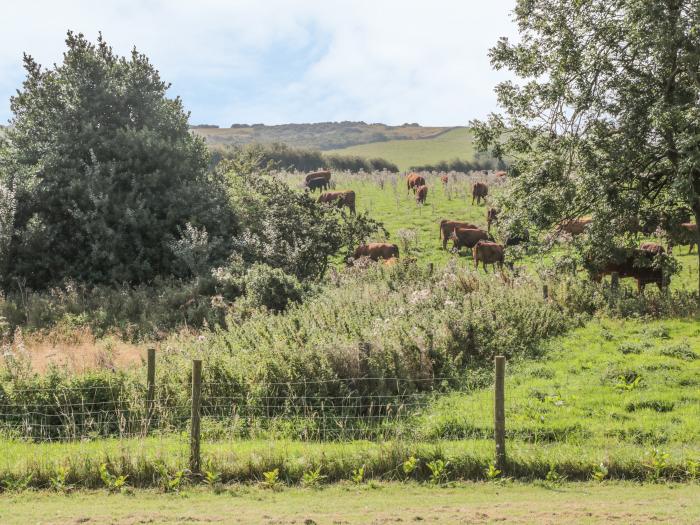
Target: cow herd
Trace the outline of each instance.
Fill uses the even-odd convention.
[[[445,219],[439,223],[439,238],[445,251],[449,240],[453,242],[453,251],[458,253],[464,248],[470,251],[477,270],[480,262],[487,271],[487,265],[497,265],[502,269],[507,247],[530,241],[527,229],[516,235],[505,236],[502,244],[497,243],[491,233],[492,226],[498,222],[499,214],[497,208],[489,207],[486,211],[486,231],[473,223]],[[600,281],[604,275],[615,273],[621,278],[626,277],[636,278],[639,291],[648,283],[657,284],[660,289],[668,284],[659,265],[655,263],[654,258],[671,252],[674,241],[670,238],[667,251],[658,243],[642,242],[637,250],[627,251],[621,259],[607,262],[593,273],[593,280]],[[330,171],[325,170],[307,174],[304,187],[311,192],[321,191],[318,202],[332,204],[347,208],[355,215],[355,192],[351,190],[329,191],[331,175]],[[374,261],[384,260],[384,264],[394,264],[399,256],[398,245],[390,243],[369,243],[358,246],[353,254],[353,261],[365,256]],[[423,176],[410,172],[406,177],[407,193],[413,191],[417,204],[426,204],[429,189]],[[555,236],[565,233],[571,236],[581,235],[592,222],[593,218],[584,216],[561,222],[555,229]],[[688,242],[692,252],[698,225],[688,222],[680,225],[681,242]],[[484,182],[474,182],[472,189],[472,204],[480,205],[489,194],[489,186]],[[447,186],[449,179],[446,174],[440,177],[442,185]],[[505,172],[499,172],[496,176],[504,176]]]

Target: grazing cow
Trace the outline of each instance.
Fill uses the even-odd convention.
[[[667,228],[664,228],[668,242],[668,253],[673,254],[673,248],[677,245],[689,244],[689,249],[688,254],[692,253],[694,247],[697,243],[697,224],[688,222],[684,222],[679,224],[669,224]]]
[[[330,182],[331,174],[331,172],[327,170],[320,170],[322,171],[318,171],[307,174],[305,180],[307,183],[312,179],[319,178],[323,178],[328,182]]]
[[[453,248],[458,252],[463,246],[471,249],[481,240],[487,240],[492,241],[493,239],[488,232],[480,229],[464,228],[455,228],[450,238],[453,242]]]
[[[413,189],[415,194],[417,188],[426,184],[425,178],[415,173],[411,173],[406,177],[407,183],[407,192]]]
[[[630,277],[636,279],[639,292],[643,292],[645,285],[651,283],[655,283],[662,291],[664,284],[664,278],[662,269],[653,267],[653,261],[656,254],[650,251],[639,249],[627,250],[624,257],[620,262],[613,260],[608,262],[601,268],[593,272],[592,277],[596,282],[600,282],[603,276],[617,272],[620,278]]]
[[[505,171],[496,171],[495,174],[496,177],[501,178],[506,176],[507,174],[507,172]]]
[[[689,246],[689,255],[693,251],[693,247],[697,244],[697,224],[687,222],[680,225],[682,229],[686,234],[686,238],[688,242]]]
[[[665,254],[664,248],[659,244],[651,242],[644,242],[640,244],[639,249],[645,251],[649,252],[655,255]]]
[[[370,243],[368,244],[361,244],[355,251],[353,256],[355,260],[359,259],[361,257],[368,257],[375,261],[382,259],[388,260],[399,257],[399,249],[396,244],[386,243]]]
[[[484,183],[480,182],[476,182],[473,186],[472,191],[472,206],[474,203],[475,198],[477,205],[480,205],[481,199],[485,199],[488,195],[488,186]]]
[[[355,215],[355,192],[351,190],[345,190],[343,191],[335,191],[322,193],[318,200],[319,203],[334,203],[341,207],[345,206],[349,208],[351,213]]]
[[[329,186],[329,182],[326,178],[322,177],[312,178],[307,180],[305,184],[306,188],[313,193],[318,189],[319,191],[323,190],[327,190]]]
[[[417,188],[416,195],[416,200],[417,204],[425,204],[428,192],[428,187],[425,185],[421,185],[421,186]]]
[[[451,236],[455,228],[463,228],[478,229],[478,226],[470,223],[464,222],[455,221],[447,220],[442,220],[440,223],[440,238],[442,239],[443,249],[444,251],[446,249],[447,243]]]
[[[503,268],[505,250],[504,246],[496,243],[481,240],[473,247],[473,258],[475,267],[478,271],[478,264],[481,260],[485,272],[487,272],[487,264],[498,264],[500,270]]]
[[[444,175],[439,178],[444,186],[448,186],[447,185],[449,181],[449,177],[446,175]]]
[[[558,231],[568,233],[573,236],[578,235],[583,233],[588,225],[592,223],[592,218],[588,217],[581,217],[581,218],[569,220],[561,223],[558,227]]]
[[[486,220],[487,218],[487,231],[491,232],[490,231],[492,224],[497,222],[498,220],[498,210],[495,208],[491,207],[487,209]]]

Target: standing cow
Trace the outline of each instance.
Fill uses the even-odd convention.
[[[498,221],[498,211],[496,208],[490,207],[487,210],[486,218],[487,220],[487,231],[491,232],[490,231],[491,226]]]
[[[473,247],[473,258],[475,267],[478,271],[478,263],[481,261],[485,272],[488,272],[487,268],[487,264],[498,264],[500,270],[504,269],[503,268],[505,249],[503,245],[492,242],[481,240]]]
[[[447,245],[448,239],[450,239],[452,234],[456,228],[461,228],[478,229],[478,226],[467,222],[462,222],[443,219],[440,223],[440,237],[442,240],[442,247],[444,251]]]
[[[327,170],[322,170],[314,172],[313,172],[306,175],[305,180],[306,184],[307,183],[312,179],[320,178],[324,178],[327,182],[330,182],[331,176],[331,172]]]
[[[355,212],[355,192],[351,190],[345,190],[341,191],[335,191],[322,193],[318,200],[319,203],[327,203],[329,204],[334,203],[341,207],[346,206],[354,216]]]
[[[318,189],[319,191],[323,190],[327,190],[329,186],[329,182],[326,178],[322,177],[312,178],[307,180],[305,184],[306,188],[313,193]]]
[[[406,177],[407,183],[407,194],[412,188],[415,194],[417,188],[426,184],[425,178],[415,173],[411,173]]]
[[[488,195],[488,186],[484,183],[480,182],[476,182],[472,189],[472,204],[473,206],[476,199],[477,206],[481,204],[481,200],[486,198]]]
[[[639,249],[631,250],[620,250],[621,254],[616,258],[612,258],[599,267],[594,270],[591,275],[594,281],[600,282],[603,276],[611,274],[614,272],[618,274],[620,278],[630,277],[637,281],[638,292],[643,292],[646,284],[656,284],[661,291],[665,285],[670,284],[670,279],[667,275],[665,280],[664,272],[662,268],[654,265],[654,259],[659,254],[649,250]]]
[[[428,191],[428,187],[426,185],[422,185],[416,189],[416,200],[417,204],[425,204],[425,202],[427,198]]]
[[[453,242],[453,249],[459,252],[462,247],[466,247],[472,250],[478,242],[482,240],[487,240],[492,241],[493,239],[489,233],[481,229],[463,228],[457,228],[452,232],[451,239]]]
[[[370,243],[368,244],[361,244],[355,251],[353,256],[355,260],[359,259],[361,257],[368,257],[376,262],[380,259],[388,260],[399,257],[399,249],[396,244],[386,243]]]

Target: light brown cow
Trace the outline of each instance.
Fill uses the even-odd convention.
[[[406,177],[407,183],[407,192],[413,189],[415,194],[417,188],[426,184],[424,177],[415,173],[411,173]]]
[[[473,185],[472,192],[472,206],[474,203],[475,198],[477,205],[481,205],[481,200],[486,198],[488,195],[488,188],[487,184],[481,182],[477,182]]]
[[[587,226],[592,223],[592,218],[588,217],[582,217],[580,218],[574,219],[560,223],[558,227],[558,231],[568,233],[573,236],[578,235],[584,233]]]
[[[463,246],[472,249],[480,240],[492,240],[492,239],[488,232],[480,229],[464,228],[456,228],[452,233],[451,237],[450,237],[453,242],[453,248],[458,252]]]
[[[396,244],[386,243],[370,243],[368,244],[361,244],[355,251],[353,256],[355,260],[361,257],[368,257],[375,261],[382,259],[388,260],[392,258],[399,258],[399,249]]]
[[[306,175],[305,180],[306,184],[312,179],[319,178],[323,178],[328,182],[330,182],[331,174],[331,172],[327,170],[321,170],[319,171],[313,172]]]
[[[448,186],[447,185],[449,181],[449,177],[446,175],[444,175],[439,178],[444,186]]]
[[[478,229],[478,226],[467,222],[463,222],[447,220],[442,220],[440,223],[440,238],[442,239],[443,249],[446,249],[447,243],[451,236],[455,228],[463,228]]]
[[[342,191],[335,191],[322,193],[318,200],[319,203],[335,203],[342,208],[344,206],[349,208],[351,213],[355,215],[355,192],[351,190],[344,190]]]
[[[419,204],[425,204],[428,192],[428,188],[426,185],[422,185],[416,189],[416,203]]]
[[[649,252],[655,255],[664,254],[665,252],[664,248],[659,244],[651,242],[644,242],[640,244],[639,249],[644,251]]]
[[[481,240],[473,247],[473,258],[477,271],[479,261],[481,261],[485,272],[488,272],[487,268],[487,264],[497,264],[502,271],[503,266],[505,249],[503,245],[497,243]]]
[[[505,171],[496,171],[494,175],[499,178],[507,176],[507,172]]]

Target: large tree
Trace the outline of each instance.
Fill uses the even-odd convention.
[[[496,91],[503,113],[491,115],[486,122],[472,122],[479,145],[512,160],[513,181],[503,201],[509,212],[543,229],[560,221],[588,213],[595,216],[588,240],[601,245],[625,242],[625,234],[654,226],[665,217],[668,227],[687,210],[700,223],[700,0],[518,0],[514,15],[521,35],[517,43],[502,38],[490,52],[493,67],[510,70],[519,79],[498,84]]]
[[[12,233],[0,253],[4,258],[2,281],[6,283],[12,278],[22,279],[34,287],[44,287],[71,277],[84,282],[142,282],[174,272],[171,244],[187,224],[207,230],[209,239],[232,236],[233,219],[223,184],[213,180],[207,170],[208,154],[204,143],[188,132],[188,117],[179,98],[167,98],[168,87],[145,56],[134,49],[129,57],[118,57],[100,35],[95,45],[82,35],[68,32],[62,63],[47,69],[40,66],[31,56],[25,55],[26,81],[11,101],[13,116],[4,145],[0,143],[0,201],[12,197],[4,222],[12,218]],[[220,255],[226,255],[226,242],[217,242]],[[2,230],[7,241],[8,224],[3,224]]]

